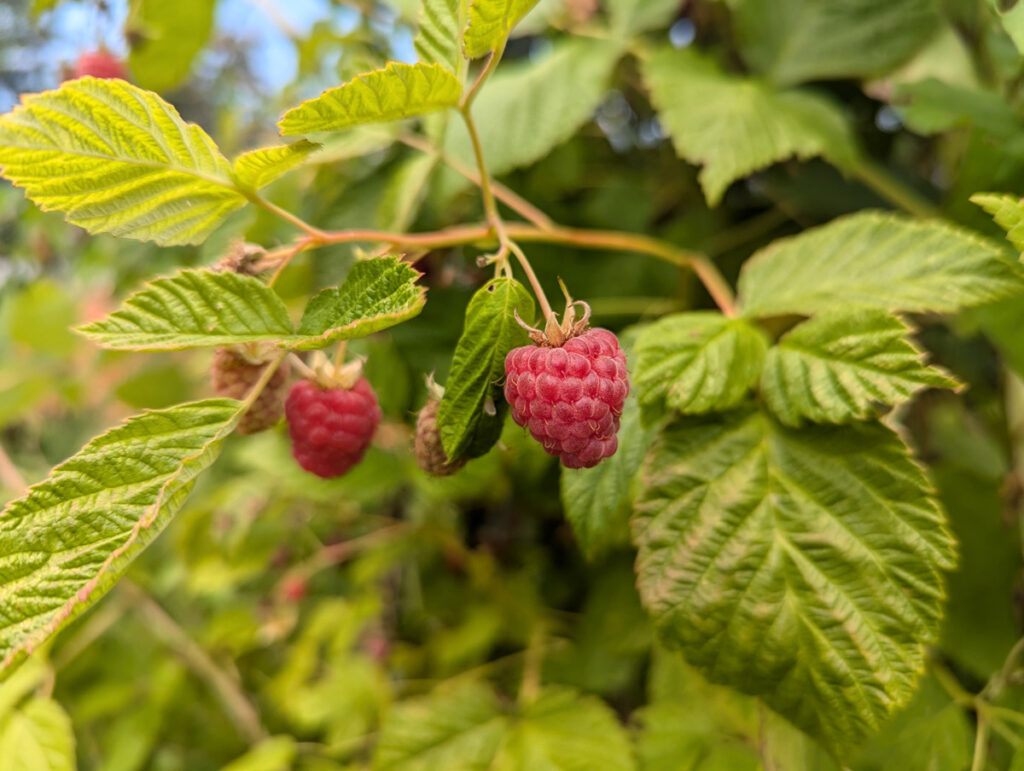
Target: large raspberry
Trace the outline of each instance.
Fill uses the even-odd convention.
[[[506,376],[505,393],[513,418],[519,425],[527,427],[534,438],[541,442],[548,453],[559,458],[567,468],[591,467],[615,453],[621,412],[629,390],[625,356],[614,334],[604,329],[588,329],[566,340],[559,346],[528,345],[514,349],[506,357],[505,368]]]
[[[262,374],[267,364],[256,356],[249,356],[245,349],[218,348],[215,352],[211,370],[211,380],[214,391],[218,395],[241,400],[245,399]],[[241,419],[236,430],[240,434],[248,435],[262,431],[276,424],[282,416],[289,372],[288,361],[282,361],[250,408]]]
[[[302,380],[293,386],[286,401],[285,410],[292,442],[292,454],[304,469],[325,478],[339,477],[361,461],[380,422],[381,413],[375,393],[366,379],[361,376],[351,388],[338,387],[326,388],[310,380]]]
[[[467,458],[463,457],[450,462],[444,450],[437,425],[437,415],[440,404],[439,400],[430,398],[420,411],[417,420],[415,442],[415,453],[418,465],[424,471],[434,476],[447,476],[461,469],[467,463]]]
[[[127,72],[123,63],[106,50],[82,53],[77,60],[74,70],[74,77],[78,78],[86,76],[91,76],[104,79],[127,79]]]

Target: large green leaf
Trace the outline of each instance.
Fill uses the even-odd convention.
[[[595,558],[617,543],[621,533],[626,531],[625,521],[630,501],[631,483],[655,434],[655,427],[645,428],[640,419],[640,410],[635,392],[630,394],[623,409],[618,437],[619,449],[614,455],[591,468],[583,469],[561,468],[560,494],[565,513],[572,526],[579,548],[589,558]]]
[[[257,190],[269,184],[290,171],[303,165],[313,153],[323,150],[320,146],[304,139],[291,144],[257,149],[246,152],[236,158],[234,162],[234,173],[238,182],[247,187]]]
[[[170,277],[158,278],[127,299],[121,308],[105,318],[80,327],[78,331],[104,347],[145,351],[170,350],[281,340],[294,335],[294,328],[284,304],[275,292],[257,278],[234,273],[187,269]]]
[[[590,119],[606,93],[608,79],[621,52],[619,47],[606,41],[573,38],[554,45],[553,51],[542,60],[516,62],[499,68],[473,103],[472,111],[477,124],[488,167],[492,173],[499,174],[533,163],[570,138]],[[449,125],[444,144],[445,152],[469,165],[475,165],[472,147],[462,121]],[[468,184],[460,178],[452,184]]]
[[[606,5],[610,19],[610,27],[621,35],[627,36],[650,29],[658,29],[673,19],[679,11],[680,5],[678,0],[609,0]]]
[[[655,409],[659,414],[668,409],[690,414],[729,409],[739,404],[759,377],[768,343],[767,335],[743,319],[730,319],[717,312],[700,311],[668,315],[644,328],[638,338],[635,350],[633,385],[641,404]]]
[[[969,199],[985,210],[1002,229],[1006,231],[1008,239],[1018,251],[1024,252],[1024,202],[1019,197],[1007,194],[989,193],[977,193]]]
[[[467,22],[467,6],[471,0],[422,0],[420,8],[418,33],[414,41],[414,46],[420,61],[429,64],[440,64],[458,75],[462,67],[461,33]]]
[[[954,544],[926,478],[896,434],[877,423],[789,430],[755,409],[715,417],[681,418],[661,434],[643,469],[646,488],[634,514],[638,587],[664,641],[676,648],[709,679],[763,698],[767,704],[836,751],[852,746],[878,727],[886,716],[910,699],[924,662],[924,647],[937,633],[943,598],[942,572],[955,564]]]
[[[288,341],[288,347],[303,350],[323,348],[336,341],[363,337],[407,320],[419,314],[425,303],[425,289],[416,283],[421,275],[410,265],[397,257],[383,257],[358,262],[352,267],[341,287],[325,289],[310,300],[301,319],[297,335]]]
[[[734,24],[743,54],[748,63],[775,82],[789,84],[803,81],[875,76],[883,74],[905,61],[935,33],[940,18],[933,0],[729,0],[734,10]]]
[[[597,698],[582,695],[568,688],[547,688],[534,700],[514,711],[503,709],[489,687],[473,681],[445,685],[425,697],[398,704],[384,721],[373,766],[374,770],[415,771],[578,771],[598,768],[609,771],[632,771],[634,767],[628,737],[611,709]]]
[[[0,722],[0,768],[39,771],[73,771],[75,766],[74,736],[70,719],[57,702],[37,696],[6,715]]]
[[[495,695],[483,684],[473,681],[463,681],[438,689],[424,698],[402,702],[395,706],[383,721],[372,768],[382,771],[390,769],[397,771],[466,771],[473,769],[487,770],[506,731],[505,720]]]
[[[884,311],[869,309],[840,309],[824,313],[797,326],[768,351],[760,383],[760,392],[765,402],[780,420],[789,425],[798,425],[805,419],[816,422],[843,423],[874,416],[876,405],[895,405],[907,400],[917,391],[925,387],[956,388],[958,383],[940,371],[923,363],[923,352],[908,338],[910,328],[897,317]]]
[[[229,214],[243,205],[246,199],[234,187],[230,165],[207,134],[197,126],[185,123],[171,105],[156,95],[119,80],[103,80],[89,77],[64,83],[60,89],[24,97],[22,105],[0,118],[0,168],[7,179],[26,190],[27,196],[45,210],[64,211],[69,221],[94,233],[105,232],[166,245],[201,243]]]
[[[581,771],[585,769],[600,769],[604,771],[631,771],[635,768],[628,738],[611,709],[599,699],[591,696],[582,696],[572,689],[551,687],[542,692],[537,700],[524,706],[521,712],[512,723],[499,751],[489,768],[495,771],[534,771],[539,768],[554,771]]]
[[[329,90],[285,113],[278,124],[284,136],[338,130],[361,124],[393,121],[457,105],[461,94],[461,85],[451,71],[439,64],[389,62],[385,68],[357,76],[349,82]]]
[[[216,459],[224,440],[236,426],[241,403],[227,399],[213,399],[142,414],[92,440],[80,452],[55,468],[48,479],[30,488],[25,496],[8,504],[0,518],[0,651],[4,670],[28,654],[102,596],[124,572],[135,556],[159,534],[183,503],[198,475]]]
[[[506,406],[500,385],[504,379],[504,364],[507,355],[514,347],[528,343],[528,336],[514,319],[514,311],[528,324],[532,321],[534,313],[533,299],[522,284],[511,278],[492,279],[475,293],[466,310],[464,328],[456,347],[444,394],[438,409],[437,423],[447,458],[457,459],[469,454],[473,457],[484,454],[497,440],[500,434]]]
[[[692,50],[676,50],[666,46],[655,49],[644,59],[643,72],[654,104],[679,156],[692,163],[703,165],[699,178],[710,205],[717,205],[729,184],[773,163],[793,157],[801,159],[822,156],[839,165],[848,164],[857,152],[843,113],[825,98],[803,90],[777,91],[761,81],[724,73],[713,61]]]
[[[469,20],[464,33],[464,46],[466,55],[470,58],[477,58],[503,46],[513,27],[537,4],[538,0],[472,0],[470,5]]]
[[[143,88],[159,92],[167,92],[182,84],[190,72],[193,60],[206,43],[212,28],[215,3],[210,0],[130,0],[131,12],[129,26],[133,33],[129,64],[133,81]]]
[[[790,238],[779,239],[746,261],[739,280],[742,312],[748,316],[811,314],[846,303],[888,310],[924,311],[950,311],[996,299],[1024,290],[1021,265],[1010,259],[998,246],[967,231],[935,221],[921,221],[875,212],[863,212],[842,218]]]

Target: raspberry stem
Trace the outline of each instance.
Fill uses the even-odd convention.
[[[262,392],[287,355],[283,352],[268,361],[259,378],[250,390],[242,404],[241,414],[244,414],[254,403],[259,397]]]

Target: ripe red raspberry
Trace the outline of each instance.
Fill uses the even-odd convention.
[[[381,413],[375,393],[366,379],[361,376],[351,388],[337,387],[326,388],[310,380],[298,381],[292,388],[286,401],[285,410],[292,442],[292,454],[304,469],[325,478],[340,476],[360,462],[370,444],[381,418]]]
[[[88,76],[106,79],[128,79],[127,71],[123,63],[106,50],[82,53],[76,63],[73,76],[77,78]]]
[[[505,393],[513,418],[519,425],[527,427],[534,438],[542,444],[548,453],[559,458],[567,468],[589,468],[615,453],[621,412],[629,390],[625,356],[614,334],[604,329],[588,329],[566,340],[559,346],[530,345],[513,349],[506,358],[505,367],[506,376]]]
[[[240,400],[244,399],[259,379],[267,365],[256,355],[250,356],[248,351],[228,348],[218,348],[215,352],[211,370],[211,380],[213,389],[217,395]],[[282,361],[250,408],[241,419],[236,430],[240,434],[247,435],[262,431],[275,425],[282,417],[289,372],[288,361]]]

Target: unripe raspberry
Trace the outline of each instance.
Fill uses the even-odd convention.
[[[449,463],[447,455],[444,450],[437,425],[437,417],[440,401],[431,397],[420,411],[417,420],[415,443],[415,453],[418,465],[424,471],[435,476],[447,476],[456,472],[466,464],[467,458],[463,457]]]
[[[128,79],[127,72],[123,63],[106,50],[82,53],[76,63],[73,76],[77,78],[88,76],[106,79]]]
[[[506,358],[505,367],[506,374],[505,393],[513,418],[519,425],[527,427],[534,438],[542,444],[548,453],[559,458],[567,468],[590,468],[616,452],[620,417],[629,388],[625,356],[614,334],[604,329],[589,329],[569,338],[557,346],[533,345],[513,349]]]
[[[262,375],[267,364],[257,353],[242,349],[224,348],[216,349],[211,367],[211,380],[213,389],[217,395],[242,400],[246,397]],[[275,425],[282,417],[289,373],[288,361],[282,361],[250,408],[241,419],[236,430],[240,434],[247,435],[262,431]]]
[[[361,377],[350,387],[324,387],[311,380],[300,381],[291,388],[285,407],[294,458],[304,469],[325,478],[340,476],[360,462],[370,444],[381,418],[381,413],[375,393],[366,378]]]

